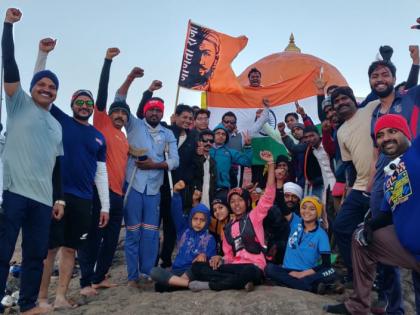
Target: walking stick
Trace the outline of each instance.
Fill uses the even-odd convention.
[[[130,176],[129,183],[126,190],[123,202],[123,207],[125,207],[129,193],[132,187],[135,177],[137,171],[137,167],[135,164],[132,172]],[[129,155],[133,156],[132,157],[137,159],[142,156],[146,156],[145,155],[148,149],[136,148],[132,146],[129,146]]]
[[[171,172],[168,168],[168,179],[170,188],[171,198],[173,195],[173,181]],[[168,143],[166,143],[164,151],[165,153],[165,159],[168,160],[169,158],[169,147]]]

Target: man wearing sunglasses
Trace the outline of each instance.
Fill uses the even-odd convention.
[[[68,116],[54,104],[49,112],[61,123],[63,131],[64,156],[63,161],[63,179],[66,209],[63,219],[59,221],[53,220],[50,230],[50,241],[48,255],[44,265],[44,272],[39,297],[40,303],[47,304],[48,288],[51,274],[57,252],[61,248],[60,271],[56,297],[53,307],[62,308],[69,308],[73,306],[67,299],[66,295],[73,271],[75,259],[75,252],[80,249],[87,239],[92,219],[92,204],[95,184],[99,195],[101,207],[99,226],[106,227],[109,217],[109,203],[108,176],[105,162],[106,158],[106,145],[104,137],[98,130],[88,123],[94,108],[94,101],[91,92],[87,90],[78,90],[73,95],[71,101],[71,108],[73,112],[73,117]]]
[[[197,153],[194,159],[194,163],[193,172],[194,176],[192,184],[194,188],[194,194],[201,196],[201,203],[205,204],[210,209],[210,201],[213,201],[216,185],[217,174],[216,171],[216,163],[214,159],[210,157],[210,149],[212,148],[214,141],[214,133],[208,129],[204,131],[200,132],[198,141],[197,146]]]

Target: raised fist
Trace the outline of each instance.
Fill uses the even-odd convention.
[[[269,108],[270,107],[270,103],[268,98],[264,98],[262,101],[264,107]]]
[[[106,54],[106,59],[111,60],[118,55],[119,55],[120,51],[118,48],[114,47],[110,48],[108,48]]]
[[[12,24],[19,21],[21,19],[22,15],[21,11],[19,9],[13,8],[8,8],[6,12],[5,22],[12,23]]]
[[[142,68],[138,67],[134,67],[131,71],[129,75],[130,78],[135,79],[133,78],[138,78],[143,77],[144,73],[144,70]]]
[[[328,82],[324,80],[323,77],[321,77],[317,76],[314,81],[314,83],[316,87],[319,91],[324,91],[324,89],[327,83]]]
[[[153,80],[149,88],[149,91],[153,92],[154,91],[159,90],[162,86],[162,82],[158,80]]]
[[[420,59],[419,56],[419,46],[417,45],[410,45],[409,48],[410,56],[413,61],[413,64],[419,64]]]
[[[54,49],[56,45],[56,41],[58,41],[51,38],[45,38],[41,40],[40,39],[39,46],[39,50],[45,52],[45,53],[49,53],[50,51],[54,50]]]
[[[266,162],[269,163],[273,163],[274,161],[274,159],[272,153],[270,151],[264,150],[265,151],[260,151],[260,158]]]

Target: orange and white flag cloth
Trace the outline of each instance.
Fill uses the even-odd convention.
[[[247,44],[248,40],[246,36],[233,37],[199,25],[189,21],[185,45],[179,79],[179,86],[190,89],[217,93],[232,94],[243,94],[243,89],[231,67],[231,63],[239,53]]]

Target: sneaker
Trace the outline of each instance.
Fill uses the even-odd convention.
[[[6,295],[6,297],[5,295],[1,301],[1,304],[5,307],[7,307],[5,308],[11,307],[15,305],[14,302],[14,300],[12,296],[10,295]]]

